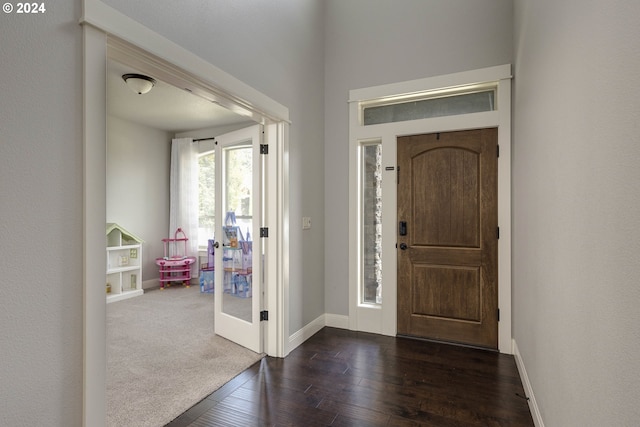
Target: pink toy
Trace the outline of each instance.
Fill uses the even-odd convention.
[[[175,233],[173,238],[168,238],[162,239],[164,247],[164,256],[160,258],[156,258],[155,262],[159,267],[160,279],[160,287],[162,291],[165,286],[169,287],[171,282],[182,282],[183,286],[189,287],[191,278],[191,265],[196,261],[196,257],[187,256],[187,243],[188,239],[182,229],[178,228]],[[180,253],[180,242],[183,243],[184,250]],[[180,235],[183,237],[178,237]]]

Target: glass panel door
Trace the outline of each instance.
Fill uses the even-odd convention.
[[[260,231],[262,217],[261,190],[262,163],[260,157],[260,145],[261,127],[257,125],[217,137],[216,158],[218,162],[216,170],[216,194],[221,195],[220,200],[216,207],[215,291],[215,333],[257,352],[261,352],[260,325],[260,303],[262,279],[261,261],[263,252],[261,244]]]

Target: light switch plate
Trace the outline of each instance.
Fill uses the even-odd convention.
[[[311,227],[311,217],[303,217],[302,220],[302,228],[305,229],[310,229]]]

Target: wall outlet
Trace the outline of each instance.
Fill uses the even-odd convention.
[[[302,220],[302,228],[305,229],[310,229],[311,227],[311,217],[303,217]]]

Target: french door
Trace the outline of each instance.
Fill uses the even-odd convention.
[[[265,168],[260,151],[262,125],[256,125],[216,137],[216,174],[215,253],[214,327],[215,333],[256,352],[263,352],[260,315],[263,281],[262,261],[264,252],[260,232],[264,220],[263,199],[263,179]]]

